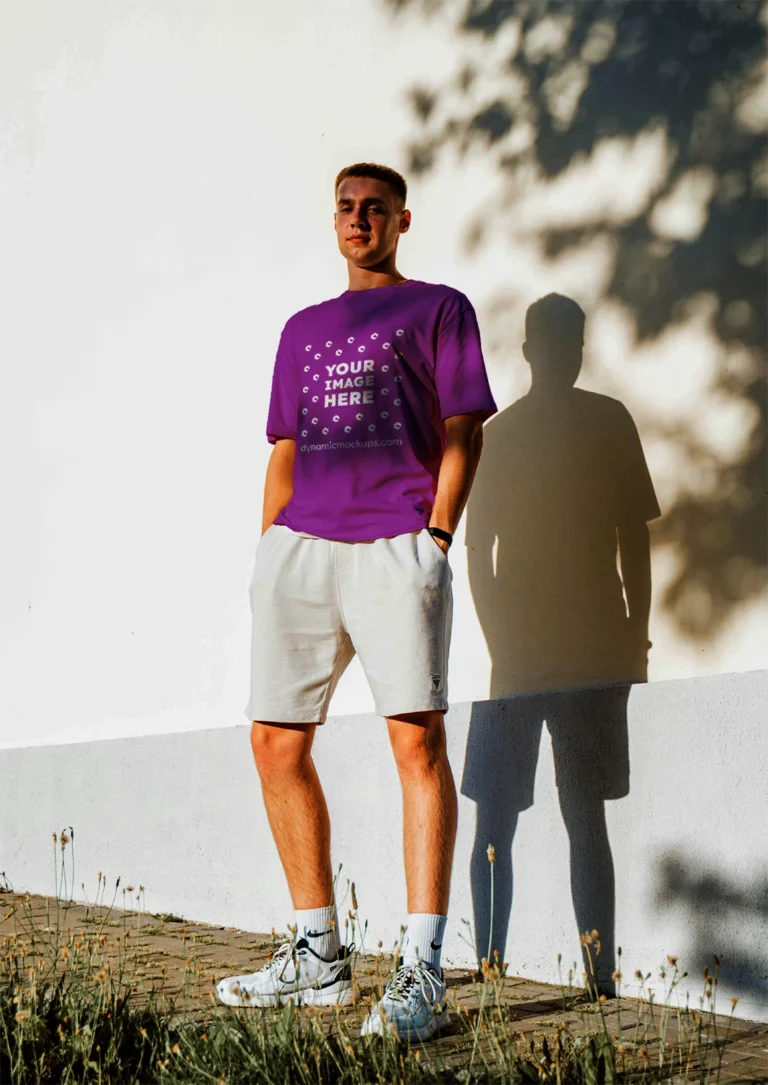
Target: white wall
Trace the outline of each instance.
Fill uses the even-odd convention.
[[[691,977],[680,989],[698,1007],[702,968],[717,952],[722,963],[719,1005],[728,1011],[730,997],[739,997],[737,1015],[768,1021],[766,881],[768,842],[765,796],[768,748],[754,739],[753,726],[768,695],[768,672],[634,686],[628,704],[630,787],[626,797],[605,803],[616,890],[616,936],[630,993],[635,969],[650,970],[656,998],[663,992],[657,969],[672,953]],[[147,909],[258,931],[282,930],[293,916],[251,762],[247,724],[223,730],[0,751],[0,865],[17,889],[52,894],[51,832],[74,826],[75,868],[71,875],[71,847],[66,854],[67,877],[77,899],[94,898],[98,871],[104,872],[109,897],[118,874],[123,887],[144,885]],[[396,776],[382,723],[372,716],[334,717],[317,735],[315,761],[328,786],[335,864],[343,863],[340,888],[355,880],[361,919],[369,921],[367,947],[392,946],[407,912],[400,854],[401,817]],[[578,929],[570,899],[568,837],[559,811],[549,733],[539,727],[540,749],[529,751],[535,771],[534,803],[520,815],[513,845],[513,899],[506,951],[510,972],[557,983],[557,954],[562,953],[564,973],[579,956]],[[547,697],[455,705],[448,716],[450,759],[462,792],[445,959],[460,966],[473,963],[461,919],[473,920],[470,866],[475,828],[476,798],[495,801],[490,839],[477,842],[480,853],[494,841],[499,872],[506,862],[502,842],[518,805],[519,752],[494,745],[494,723],[502,723],[501,735],[521,712],[548,715],[552,702]],[[589,857],[602,803],[575,833],[576,854],[594,894],[602,876]],[[467,744],[474,745],[475,778],[469,781],[464,770]],[[595,781],[588,766],[578,766],[587,794]],[[500,789],[481,792],[487,774],[503,781]],[[488,865],[480,862],[480,888],[487,889]],[[488,933],[481,929],[478,939],[484,953]]]
[[[464,54],[453,30],[458,5],[430,23],[413,14],[394,20],[383,5],[345,0],[293,0],[286,4],[5,1],[0,18],[4,155],[1,185],[4,392],[0,404],[1,501],[7,520],[0,577],[0,648],[4,662],[0,746],[236,726],[247,699],[249,621],[247,590],[260,519],[261,490],[268,449],[263,434],[273,352],[282,323],[294,310],[345,288],[345,273],[331,231],[332,179],[340,166],[367,157],[404,168],[413,123],[406,92],[421,81],[447,79]],[[631,314],[604,297],[613,251],[605,238],[563,257],[549,257],[535,240],[540,224],[608,202],[614,219],[654,199],[671,150],[651,134],[635,141],[614,141],[554,183],[532,177],[510,224],[474,257],[462,246],[471,211],[497,195],[497,179],[488,157],[446,158],[426,180],[412,183],[413,229],[403,244],[401,268],[412,277],[444,280],[468,292],[480,312],[496,396],[503,407],[525,391],[526,369],[519,355],[524,307],[553,288],[576,295],[589,312],[585,386],[621,397],[637,420],[664,510],[689,483],[696,467],[674,433],[681,416],[702,418],[700,446],[717,457],[736,457],[755,434],[752,408],[717,391],[717,366],[749,366],[753,361],[718,342],[706,297],[692,300],[687,316],[642,347],[633,338]],[[710,637],[688,639],[661,600],[681,561],[677,543],[668,540],[656,550],[651,681],[766,666],[765,591],[753,592]],[[457,603],[450,693],[456,702],[487,696],[489,661],[468,587],[461,536],[453,552]],[[658,210],[661,233],[681,218],[694,235],[705,198],[695,184]],[[369,711],[371,699],[356,663],[338,690],[332,709],[338,714]],[[510,299],[501,319],[493,305],[502,288]]]

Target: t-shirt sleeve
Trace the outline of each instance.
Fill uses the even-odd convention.
[[[652,481],[636,426],[629,412],[622,406],[617,420],[619,424],[619,432],[613,444],[613,453],[615,457],[618,515],[619,521],[627,519],[649,521],[659,518],[661,513]]]
[[[435,369],[435,379],[441,418],[478,411],[482,411],[486,419],[496,412],[497,408],[490,387],[483,357],[479,329],[475,311],[467,299],[462,296],[452,310],[445,313],[444,321],[438,330]]]
[[[273,373],[271,395],[268,414],[266,431],[269,442],[273,444],[280,438],[295,439],[297,435],[298,405],[298,380],[297,369],[291,346],[291,336],[288,323],[281,334],[276,356]]]

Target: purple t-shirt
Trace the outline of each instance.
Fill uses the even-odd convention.
[[[496,411],[484,364],[476,315],[466,296],[448,286],[411,280],[398,285],[350,292],[298,312],[285,325],[277,352],[267,426],[267,439],[290,438],[297,442],[293,497],[274,522],[298,531],[341,541],[366,541],[418,530],[428,525],[446,438],[444,418],[481,410],[487,418]]]

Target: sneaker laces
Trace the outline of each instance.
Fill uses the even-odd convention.
[[[293,943],[287,941],[281,944],[273,953],[270,959],[258,972],[265,973],[275,970],[279,975],[293,955]]]
[[[424,987],[429,987],[429,994],[428,1001],[433,1004],[438,1001],[440,993],[438,986],[438,978],[433,970],[420,962],[410,964],[401,964],[386,989],[385,997],[394,1002],[408,1002],[414,988],[418,985],[424,994],[428,994]]]
[[[279,946],[273,953],[271,959],[258,971],[267,972],[274,969],[280,975],[291,958],[296,958],[296,942],[286,941]],[[350,956],[356,948],[354,941],[346,947],[340,946],[335,957],[330,959],[317,958],[327,964],[333,964],[339,962],[342,949],[346,949],[346,956]]]

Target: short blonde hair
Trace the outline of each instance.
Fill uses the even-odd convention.
[[[361,162],[346,167],[339,172],[335,180],[334,193],[336,197],[341,181],[349,177],[370,178],[382,181],[390,185],[404,206],[407,198],[407,183],[401,174],[389,167],[375,163]]]

